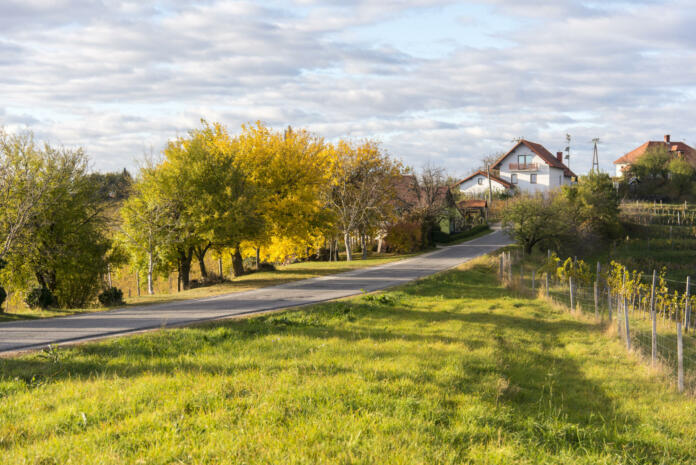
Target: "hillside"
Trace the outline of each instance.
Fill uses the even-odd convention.
[[[677,395],[660,374],[653,372],[623,350],[620,341],[605,334],[606,328],[571,316],[540,301],[517,296],[497,285],[493,269],[482,261],[386,293],[308,307],[304,309],[186,329],[163,331],[0,361],[0,463],[388,463],[392,464],[479,463],[690,463],[696,461],[696,405],[692,398]]]

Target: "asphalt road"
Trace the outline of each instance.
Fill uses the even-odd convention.
[[[200,299],[126,308],[55,318],[0,323],[0,353],[43,348],[49,345],[61,344],[112,336],[165,327],[178,326],[210,320],[214,320],[315,303],[383,289],[401,284],[454,267],[473,258],[493,251],[511,242],[500,229],[490,234],[461,244],[444,247],[432,252],[408,259],[374,267],[328,276],[292,282],[276,286]]]

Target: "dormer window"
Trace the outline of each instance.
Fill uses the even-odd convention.
[[[483,179],[484,178],[480,177],[478,179],[478,185],[483,185]]]

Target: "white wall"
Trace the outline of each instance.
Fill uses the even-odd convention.
[[[623,177],[624,175],[623,169],[628,166],[630,165],[626,164],[616,164],[616,172],[615,176],[618,177]]]
[[[571,180],[563,175],[563,170],[555,167],[551,167],[540,157],[533,152],[525,145],[521,145],[511,153],[503,161],[500,166],[500,177],[508,181],[512,182],[512,173],[517,174],[517,182],[516,187],[522,192],[534,193],[535,192],[543,192],[557,188],[562,185],[571,185]],[[533,155],[532,163],[538,164],[538,171],[513,171],[509,169],[509,163],[518,163],[518,155]],[[530,181],[532,173],[537,175],[536,184],[532,184]]]
[[[488,193],[489,182],[488,184],[488,178],[479,174],[459,185],[460,192],[469,195],[476,195]],[[506,188],[495,181],[491,180],[492,191],[496,193],[504,192]],[[482,179],[482,185],[478,184],[478,179]]]

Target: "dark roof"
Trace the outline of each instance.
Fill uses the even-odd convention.
[[[665,149],[668,151],[675,153],[681,152],[685,160],[695,167],[696,167],[696,150],[683,142],[649,141],[627,153],[613,162],[615,164],[631,164],[635,162],[648,151],[658,149]]]
[[[544,147],[540,144],[522,139],[506,153],[499,158],[492,166],[491,169],[500,169],[499,167],[503,160],[521,145],[524,145],[541,158],[549,166],[561,169],[564,171],[564,176],[569,177],[576,177],[576,175],[560,160],[554,156]]]
[[[488,178],[488,174],[481,170],[479,170],[467,177],[459,181],[452,186],[452,188],[458,187],[463,183],[478,175],[481,175]],[[514,186],[509,182],[492,174],[490,176],[491,181],[494,181],[500,184],[509,189],[510,189]]]
[[[460,209],[475,208],[486,208],[487,206],[487,201],[485,200],[477,200],[473,199],[471,200],[464,200],[457,203],[457,205]]]

